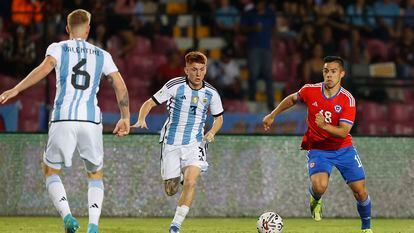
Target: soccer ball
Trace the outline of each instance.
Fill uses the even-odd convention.
[[[267,212],[262,214],[259,218],[257,222],[257,227],[258,233],[282,233],[283,225],[283,221],[281,217],[276,213],[272,212]]]

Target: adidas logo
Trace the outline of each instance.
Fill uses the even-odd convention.
[[[182,98],[181,99],[185,100],[186,98],[186,96],[184,95],[180,97]]]
[[[89,207],[91,208],[99,208],[99,207],[95,202],[94,204]]]
[[[59,201],[59,202],[66,201],[67,201],[66,197],[64,195]]]
[[[317,102],[315,100],[315,103],[314,101],[312,105],[316,107],[318,106]]]

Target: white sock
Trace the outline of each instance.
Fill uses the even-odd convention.
[[[176,212],[173,220],[171,224],[171,225],[175,225],[176,227],[180,228],[185,218],[189,211],[189,207],[184,205],[180,206],[177,206]]]
[[[71,214],[65,190],[60,178],[58,175],[52,175],[46,178],[46,188],[53,203],[55,207],[63,219],[67,214]]]
[[[103,181],[101,180],[89,180],[88,191],[88,198],[89,218],[89,223],[93,224],[98,225],[99,220],[101,213],[102,205],[104,194],[104,190]]]

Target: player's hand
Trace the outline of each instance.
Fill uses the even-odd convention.
[[[116,136],[121,137],[128,135],[130,131],[130,120],[128,119],[121,118],[117,123],[115,129],[114,128],[113,132]]]
[[[213,142],[214,141],[214,137],[215,135],[211,132],[210,131],[208,132],[204,135],[203,141],[205,141],[209,143]]]
[[[18,95],[19,93],[19,91],[13,88],[13,89],[8,90],[4,92],[0,95],[0,103],[3,104],[5,103],[10,99]]]
[[[138,120],[135,124],[130,127],[135,128],[143,128],[148,129],[148,127],[145,121],[146,120]]]
[[[269,130],[274,121],[274,117],[270,114],[269,114],[265,116],[262,121],[263,122],[263,126],[265,131]]]
[[[316,114],[315,115],[315,122],[317,125],[319,127],[323,129],[326,125],[325,118],[320,112]]]

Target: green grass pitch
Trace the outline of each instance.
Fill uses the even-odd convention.
[[[256,233],[256,219],[252,218],[189,218],[184,222],[181,233]],[[325,219],[319,223],[309,219],[289,218],[284,220],[284,228],[283,233],[359,233],[360,219]],[[113,218],[103,217],[100,222],[100,233],[167,233],[171,218]],[[63,233],[63,221],[57,217],[0,217],[0,233],[19,233],[23,232],[38,233]],[[414,219],[373,219],[373,229],[374,233],[414,233]],[[81,227],[78,233],[85,233],[87,229],[87,218],[79,218]]]

